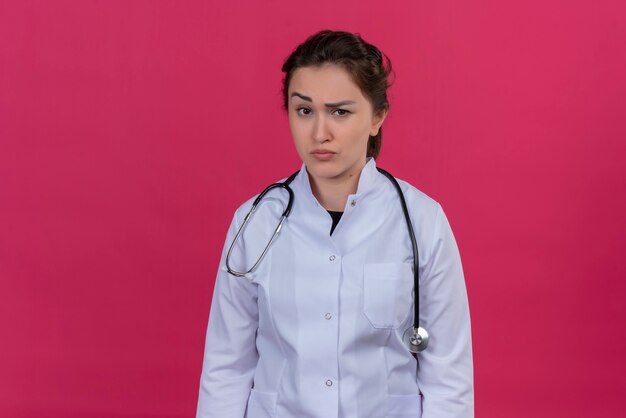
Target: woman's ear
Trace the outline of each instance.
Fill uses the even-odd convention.
[[[381,111],[373,114],[372,121],[371,129],[370,130],[370,136],[376,136],[378,133],[388,113],[388,109],[384,109]]]

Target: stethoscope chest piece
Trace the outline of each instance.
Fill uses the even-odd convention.
[[[415,353],[419,353],[423,351],[428,346],[429,338],[429,334],[424,328],[420,327],[416,328],[414,327],[410,327],[404,332],[403,337],[403,341],[407,346],[410,352]]]

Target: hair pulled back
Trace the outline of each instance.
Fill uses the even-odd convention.
[[[281,71],[285,73],[283,81],[283,90],[284,108],[288,110],[288,90],[291,79],[295,70],[302,67],[315,67],[330,64],[338,65],[347,71],[352,79],[372,105],[375,114],[388,110],[387,90],[390,85],[388,78],[392,71],[391,62],[377,47],[364,41],[358,34],[342,31],[322,30],[309,37],[292,52],[283,64]],[[382,139],[382,126],[376,136],[369,136],[367,151],[367,157],[377,158],[380,152]]]

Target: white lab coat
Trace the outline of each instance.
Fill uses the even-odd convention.
[[[469,309],[459,252],[447,219],[439,204],[407,183],[400,180],[413,223],[419,248],[421,325],[430,333],[430,345],[416,359],[402,342],[402,333],[412,325],[412,249],[400,202],[392,183],[377,171],[374,160],[370,159],[362,171],[356,194],[349,196],[343,216],[330,237],[331,217],[313,196],[304,164],[291,185],[295,196],[291,214],[257,270],[249,277],[234,277],[225,271],[225,254],[253,201],[249,201],[238,209],[228,232],[215,287],[208,326],[197,413],[197,418],[384,418],[473,418],[473,369]],[[250,267],[264,248],[277,222],[286,198],[279,191],[271,193],[246,228],[231,257],[231,267],[240,271]]]

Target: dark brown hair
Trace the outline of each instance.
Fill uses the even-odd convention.
[[[292,52],[283,64],[282,70],[285,74],[283,81],[283,90],[284,108],[288,110],[288,89],[294,71],[299,68],[321,66],[327,64],[332,64],[340,66],[346,70],[364,95],[371,103],[375,114],[389,109],[387,90],[391,84],[388,79],[392,71],[391,62],[377,47],[364,41],[359,34],[341,31],[322,30],[308,38]],[[382,126],[376,136],[369,136],[367,151],[367,157],[377,158],[380,152],[382,139]]]

